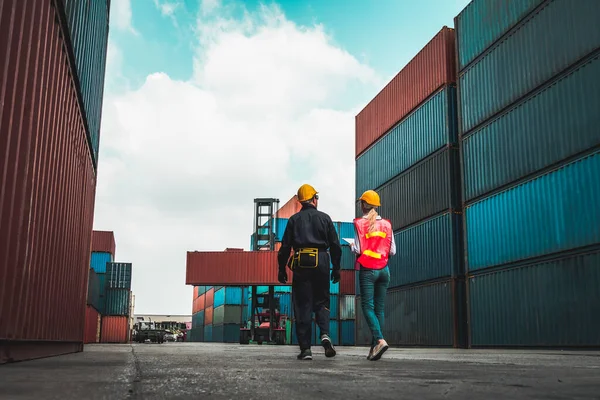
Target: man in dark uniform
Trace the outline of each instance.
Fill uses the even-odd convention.
[[[321,343],[324,348],[326,357],[334,357],[336,352],[329,334],[330,312],[330,279],[335,283],[339,283],[340,275],[341,249],[338,236],[330,216],[317,210],[318,200],[318,193],[312,186],[305,184],[298,191],[298,198],[303,208],[289,219],[278,254],[279,278],[279,283],[287,283],[287,277],[286,266],[290,266],[293,271],[292,294],[296,324],[296,332],[301,352],[298,356],[298,360],[312,360],[311,344],[312,330],[312,312],[315,312],[316,320],[321,332]],[[333,269],[330,276],[330,267],[332,263]],[[293,248],[293,254],[290,260],[290,253]]]

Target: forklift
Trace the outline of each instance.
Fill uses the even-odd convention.
[[[257,294],[257,286],[251,286],[251,312],[249,326],[240,328],[240,344],[256,343],[260,345],[264,343],[282,345],[286,344],[287,331],[289,326],[288,317],[280,312],[280,301],[274,294],[274,286],[269,286],[268,294]],[[279,200],[272,198],[254,198],[255,208],[255,214],[253,244],[253,251],[273,251],[275,247],[274,217],[278,208]]]

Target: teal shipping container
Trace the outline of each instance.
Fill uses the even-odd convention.
[[[107,273],[107,263],[113,262],[113,257],[110,253],[96,252],[91,252],[90,264],[91,268],[98,273]]]
[[[187,331],[186,341],[189,342],[204,342],[204,327],[196,327],[198,328],[193,328]]]
[[[213,325],[211,324],[209,325],[205,325],[204,328],[204,342],[213,342]]]
[[[242,287],[222,287],[222,288],[214,292],[214,308],[224,305],[242,305]]]
[[[215,307],[213,313],[213,325],[230,324],[240,324],[242,320],[242,307],[239,305],[220,305],[222,306]]]
[[[355,337],[355,341],[357,346],[370,346],[372,343],[372,334],[367,324],[362,311],[361,304],[360,296],[356,296],[356,304]]]
[[[596,250],[587,253],[564,256],[559,258],[471,276],[468,281],[469,297],[469,325],[471,330],[470,341],[473,347],[505,346],[564,347],[600,347],[600,250]]]
[[[240,339],[240,324],[230,324],[218,325],[214,324],[213,327],[213,341],[220,343],[239,343]]]
[[[88,281],[87,304],[92,306],[96,311],[100,311],[101,305],[100,298],[101,294],[100,287],[100,280],[98,276],[94,270],[90,268],[89,270]]]
[[[117,262],[107,263],[107,289],[131,289],[132,277],[132,264],[130,263]]]
[[[105,316],[128,316],[130,312],[129,306],[130,294],[130,290],[126,289],[107,289],[106,291]]]
[[[552,254],[600,243],[600,161],[600,150],[594,153],[567,164],[551,172],[472,204],[465,209],[467,262],[468,272]]]
[[[192,315],[192,327],[195,328],[204,327],[205,314],[203,310]]]
[[[344,320],[340,322],[340,344],[343,346],[356,346],[355,335],[355,320]]]

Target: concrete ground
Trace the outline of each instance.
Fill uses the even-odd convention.
[[[321,348],[313,348],[314,361],[296,361],[297,348],[290,346],[249,346],[195,343],[149,344],[126,345],[89,345],[82,353],[0,366],[0,399],[196,399],[200,398],[221,399],[422,399],[600,399],[600,352],[525,351],[429,349],[390,349],[379,362],[366,361],[366,348],[338,347],[338,357],[326,359]]]

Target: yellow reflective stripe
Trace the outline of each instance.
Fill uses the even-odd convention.
[[[370,250],[366,250],[362,253],[365,255],[374,258],[381,259],[382,255],[378,253],[374,252]]]
[[[386,238],[387,236],[388,235],[384,232],[379,231],[375,231],[375,232],[368,233],[366,234],[366,238],[368,239],[372,237],[379,237]]]

